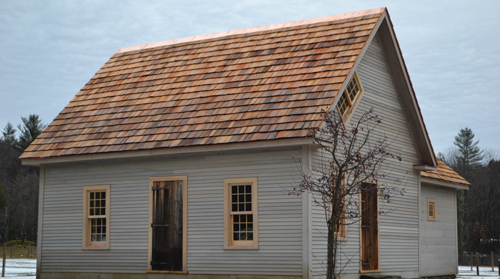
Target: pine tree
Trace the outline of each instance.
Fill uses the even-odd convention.
[[[16,135],[16,131],[13,126],[10,122],[8,122],[4,129],[5,130],[1,133],[3,134],[2,140],[10,147],[14,148],[16,147],[18,142],[17,143]]]
[[[31,114],[28,118],[22,117],[21,116],[24,126],[18,125],[18,129],[19,129],[21,134],[18,141],[18,147],[23,150],[24,150],[35,140],[38,135],[40,135],[47,125],[44,125],[38,115]]]
[[[470,174],[471,169],[478,166],[481,162],[483,158],[482,151],[477,145],[479,144],[479,140],[474,142],[474,134],[470,128],[466,127],[462,129],[461,128],[457,136],[455,136],[454,145],[456,145],[459,153],[456,158],[457,162],[458,172],[466,179],[468,179]]]

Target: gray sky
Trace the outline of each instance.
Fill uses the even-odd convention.
[[[500,125],[500,18],[498,14],[500,4],[499,0],[483,1],[351,1],[298,1],[294,0],[272,1],[241,0],[235,1],[123,1],[101,0],[89,1],[8,1],[0,1],[0,130],[9,122],[17,126],[21,121],[21,116],[39,114],[45,123],[50,123],[103,64],[120,48],[142,44],[211,33],[330,15],[386,6],[389,11],[435,152],[447,150],[460,128],[470,127],[480,141],[480,148],[499,151]]]

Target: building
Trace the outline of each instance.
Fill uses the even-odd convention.
[[[283,278],[324,278],[324,259],[326,244],[323,213],[313,203],[309,194],[298,197],[286,194],[300,179],[298,168],[306,168],[321,160],[321,154],[307,134],[309,128],[322,125],[321,110],[339,109],[346,119],[358,116],[373,106],[383,122],[379,129],[393,141],[392,148],[403,157],[402,162],[390,162],[394,174],[406,177],[405,195],[393,199],[394,212],[378,217],[376,233],[365,236],[377,244],[367,247],[360,228],[350,227],[342,246],[350,263],[345,270],[345,277],[357,278],[362,274],[398,275],[410,278],[448,275],[457,273],[456,190],[468,188],[468,182],[436,160],[387,10],[382,8],[313,19],[206,35],[121,49],[113,55],[21,157],[24,164],[41,166],[40,185],[38,274],[43,278],[66,278],[110,274],[126,278],[204,278],[208,275],[219,278],[279,276]],[[352,98],[345,94],[348,83],[356,83],[358,89]]]

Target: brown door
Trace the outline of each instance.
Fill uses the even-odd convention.
[[[152,188],[153,194],[153,210],[152,215],[153,223],[151,224],[152,230],[152,252],[150,265],[152,270],[182,271],[182,247],[183,204],[183,181],[155,181]]]
[[[378,268],[378,198],[376,184],[363,184],[361,191],[361,261],[361,270],[377,270]]]

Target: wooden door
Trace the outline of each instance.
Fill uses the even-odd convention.
[[[182,271],[183,263],[183,227],[183,181],[154,181],[152,189],[153,193],[152,218],[153,222],[151,223],[152,233],[152,250],[150,266],[152,270]]]
[[[377,270],[379,261],[378,256],[378,198],[376,184],[363,184],[361,190],[361,263],[361,270]]]

